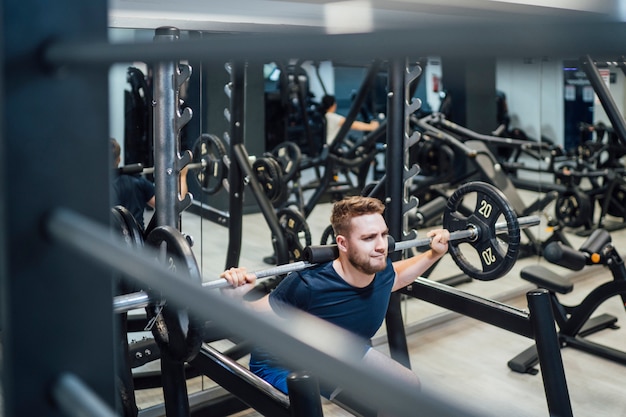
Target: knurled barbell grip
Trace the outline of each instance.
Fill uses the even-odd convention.
[[[274,267],[252,272],[258,279],[262,279],[285,274],[292,272],[299,271],[313,266],[314,264],[304,261],[296,262],[285,264]],[[219,279],[203,283],[202,285],[204,288],[213,289],[228,287],[231,284],[225,279]]]

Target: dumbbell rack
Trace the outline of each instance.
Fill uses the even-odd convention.
[[[191,195],[180,196],[180,170],[192,161],[192,153],[187,149],[181,156],[180,149],[180,130],[192,119],[192,111],[187,106],[181,113],[180,104],[180,87],[189,80],[192,71],[191,66],[173,60],[159,62],[154,65],[153,74],[153,97],[154,171],[156,210],[154,215],[156,219],[155,227],[170,227],[174,230],[180,230],[180,213],[191,205]],[[163,394],[167,415],[185,415],[189,413],[189,403],[178,399],[188,397],[184,362],[178,360],[175,354],[169,354],[169,343],[160,343],[161,353],[161,371],[163,383]],[[162,27],[155,30],[154,42],[176,42],[179,38],[179,30],[171,27]],[[156,310],[153,319],[166,320],[166,311]],[[158,324],[153,331],[156,340],[159,335]],[[166,333],[170,322],[166,322]],[[151,234],[158,230],[146,231]],[[168,247],[168,253],[172,250]]]
[[[409,131],[409,116],[417,110],[421,104],[418,98],[409,102],[411,87],[421,73],[421,67],[417,66],[409,71],[406,60],[398,59],[390,61],[389,66],[387,137],[386,161],[404,161],[400,164],[387,164],[386,181],[386,219],[391,236],[403,236],[402,240],[416,238],[415,232],[407,232],[406,228],[408,223],[406,213],[417,206],[417,199],[413,197],[407,199],[408,193],[407,181],[417,174],[418,166],[408,167],[408,148],[419,139],[419,133]],[[410,363],[406,338],[400,305],[401,297],[400,293],[393,293],[385,320],[391,356],[401,363],[410,368]],[[391,255],[392,260],[400,259],[401,253]]]

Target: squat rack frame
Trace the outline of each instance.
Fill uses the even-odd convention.
[[[43,217],[51,208],[65,206],[104,225],[109,222],[109,164],[107,103],[108,65],[118,62],[203,58],[209,53],[212,59],[225,62],[236,56],[262,61],[269,57],[286,58],[304,53],[315,59],[341,55],[345,58],[366,58],[374,54],[403,57],[409,49],[424,54],[491,55],[581,55],[591,51],[598,56],[614,56],[626,34],[626,26],[617,22],[557,22],[553,24],[520,22],[501,22],[476,25],[425,25],[399,33],[375,33],[359,35],[337,35],[328,43],[329,35],[268,36],[256,35],[159,45],[109,44],[107,40],[107,2],[67,0],[45,3],[29,0],[8,0],[2,3],[3,36],[0,86],[3,90],[0,153],[3,169],[0,189],[5,197],[0,212],[2,234],[0,245],[3,364],[3,407],[6,415],[60,415],[57,405],[49,400],[51,384],[64,372],[74,373],[107,404],[114,408],[116,401],[113,340],[116,334],[111,317],[112,288],[109,268],[76,256],[73,250],[49,243],[40,228]],[[42,340],[45,344],[45,361],[40,361]],[[79,164],[89,155],[91,164]],[[353,48],[357,44],[367,44],[368,48]],[[529,41],[529,34],[542,42]],[[87,199],[83,191],[87,186],[90,191]],[[457,39],[464,39],[462,50]]]

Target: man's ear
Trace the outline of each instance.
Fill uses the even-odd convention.
[[[347,245],[346,247],[347,240],[345,236],[341,235],[336,235],[335,238],[336,243],[339,251],[347,252]]]

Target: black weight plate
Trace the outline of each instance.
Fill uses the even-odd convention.
[[[140,226],[132,214],[124,207],[119,205],[111,208],[111,218],[112,226],[114,231],[119,231],[127,245],[131,248],[143,247],[144,243],[143,235]],[[125,294],[138,291],[139,289],[132,285],[128,279],[119,279],[117,287],[118,294]]]
[[[224,164],[223,159],[227,152],[225,146],[220,138],[211,134],[204,133],[195,141],[193,149],[193,163],[205,161],[206,165],[203,169],[194,170],[194,177],[203,190],[209,194],[215,194],[221,189],[223,180],[226,176],[226,170]]]
[[[257,180],[261,186],[264,193],[271,202],[274,203],[280,198],[284,186],[282,178],[281,169],[277,161],[272,158],[274,157],[258,157],[253,164],[253,171]]]
[[[460,186],[451,196],[444,211],[443,226],[451,232],[476,228],[477,236],[473,239],[465,239],[453,240],[449,241],[449,252],[457,266],[470,277],[485,281],[497,279],[510,271],[518,256],[520,241],[520,229],[516,214],[501,191],[491,184],[480,182],[470,182]],[[460,245],[471,247],[476,253],[474,263],[480,262],[481,268],[474,266],[461,250]],[[468,217],[462,213],[463,200],[471,200],[475,195],[475,209]],[[506,243],[499,237],[501,233],[497,231],[495,226],[502,216],[506,222]]]
[[[593,211],[591,199],[581,192],[574,189],[560,193],[555,202],[555,217],[560,221],[563,226],[575,228],[592,222]]]
[[[282,170],[282,178],[285,183],[293,179],[296,173],[298,172],[301,159],[301,151],[299,147],[296,143],[289,141],[285,141],[274,148],[271,153],[278,162]]]
[[[171,357],[176,360],[187,361],[193,359],[198,352],[202,343],[203,323],[189,315],[187,310],[166,304],[159,315],[157,306],[148,306],[146,310],[150,319],[156,318],[155,324],[152,329],[153,336],[162,349],[167,349]],[[164,266],[177,272],[176,265],[182,265],[185,269],[181,273],[197,284],[200,289],[202,278],[199,268],[188,241],[178,230],[169,226],[158,226],[147,236],[146,243],[160,250]]]
[[[112,219],[117,222],[124,238],[130,246],[137,247],[142,247],[144,244],[143,233],[141,227],[130,211],[123,206],[117,205],[112,208]]]
[[[277,213],[278,221],[287,243],[290,261],[297,261],[302,259],[303,251],[306,246],[310,246],[312,241],[310,230],[304,217],[298,212],[290,208],[279,209]]]

